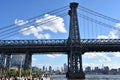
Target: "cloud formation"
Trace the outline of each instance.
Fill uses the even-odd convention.
[[[84,54],[84,57],[89,59],[93,58],[93,59],[97,58],[100,60],[97,60],[101,63],[104,62],[108,62],[112,61],[111,58],[114,57],[120,57],[120,52],[111,52],[113,53],[107,52],[109,53],[105,52],[100,52],[102,53],[98,52],[97,53],[95,52],[90,52],[92,53],[88,53]],[[120,38],[120,31],[116,29],[112,29],[109,33],[108,35],[100,35],[96,38],[99,39],[116,39]],[[117,23],[115,26],[115,28],[120,28],[120,23]]]
[[[42,17],[44,18],[36,19],[34,23],[35,23],[35,27],[34,25],[26,26],[26,28],[22,28],[19,32],[26,36],[33,35],[38,39],[49,39],[51,37],[50,33],[46,32],[49,31],[50,31],[54,33],[59,33],[57,32],[63,33],[67,33],[66,28],[65,30],[64,22],[63,18],[53,15],[46,14]],[[26,24],[27,23],[29,22],[27,21],[21,20],[17,20],[16,18],[15,23],[16,25],[21,26]]]
[[[61,56],[61,54],[47,54],[47,57],[54,58]]]
[[[19,26],[21,26],[28,23],[28,21],[20,20],[17,19],[13,22]]]
[[[114,28],[118,28],[116,29],[113,29],[111,30],[107,36],[105,35],[100,35],[96,38],[99,39],[116,39],[120,38],[120,32],[119,34],[120,31],[118,30],[116,30],[119,29],[120,29],[120,23],[117,23]]]

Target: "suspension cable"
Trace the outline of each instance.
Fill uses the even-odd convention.
[[[45,15],[43,14],[49,14],[53,15],[57,13],[59,13],[66,10],[67,8],[68,10],[68,6],[64,6],[64,7],[58,9],[52,10],[54,11],[47,12],[32,18],[31,18],[24,20],[29,22],[25,24],[29,24],[31,22],[35,21],[36,19],[41,17]],[[0,30],[2,30],[2,32],[0,32],[1,33],[7,32],[5,31],[8,30],[9,32],[10,28],[12,29],[11,30],[15,29],[14,28],[14,27],[16,27],[16,24],[12,24],[10,25],[3,27],[5,28],[0,28]],[[23,22],[18,22],[18,24],[22,23]],[[13,28],[12,28],[10,27],[13,27]],[[3,30],[4,30],[4,31],[3,32]],[[8,29],[8,28],[9,28],[9,29]]]
[[[115,27],[105,23],[94,19],[84,15],[80,14],[79,13],[79,17],[83,18],[90,21],[95,23],[106,27],[116,29],[114,30],[119,30],[120,32],[120,28]]]
[[[91,14],[95,16],[97,16],[101,18],[106,19],[113,22],[118,23],[120,22],[120,20],[115,19],[104,15],[94,11],[84,7],[79,5],[78,9],[79,9],[83,11]]]
[[[15,30],[10,32],[2,35],[0,33],[0,36],[2,36],[1,39],[5,39],[12,36],[16,35],[18,34],[16,34],[19,29],[17,29]],[[50,22],[53,21],[57,20],[59,18],[49,18],[51,19],[47,19],[44,23],[44,21],[39,23],[40,24],[34,24],[31,26],[35,26],[34,27],[42,25]],[[61,16],[63,17],[67,15],[67,13],[63,13],[63,14],[58,15]],[[22,32],[24,32],[30,29],[26,27],[27,29],[20,31]]]
[[[0,31],[1,35],[0,33],[0,36],[4,36],[4,34],[7,35],[9,35],[9,33],[11,34],[12,33],[17,30],[17,29],[21,27],[22,28],[27,25],[31,24],[37,19],[35,18],[39,19],[40,16],[41,18],[44,14],[41,15],[27,20],[29,20],[29,22],[19,27],[15,24],[13,25],[15,26],[10,26],[12,27],[8,26]],[[61,13],[61,12],[66,10],[67,8],[67,6],[60,8],[53,11],[49,12],[52,16],[53,12],[54,14],[57,13]],[[47,21],[49,20],[44,20],[43,22],[42,20],[42,23],[46,23],[44,21],[48,22]],[[19,25],[21,22],[18,22]],[[60,16],[59,14],[58,16]],[[50,20],[52,19],[48,19]],[[10,27],[10,28],[9,29],[9,27]],[[9,31],[10,32],[8,32],[8,31]]]

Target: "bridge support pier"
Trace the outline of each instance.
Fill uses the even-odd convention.
[[[4,67],[5,61],[5,55],[6,54],[2,53],[0,55],[0,77],[2,74],[2,70],[3,70],[5,66]]]
[[[11,54],[7,54],[6,57],[6,71],[9,71],[11,66]]]
[[[85,73],[83,72],[82,65],[82,53],[77,51],[70,51],[73,53],[68,54],[68,72],[66,73],[66,77],[69,79],[85,79]],[[78,53],[79,53],[79,54],[78,55]]]
[[[3,53],[1,54],[0,55],[0,68],[4,68],[5,60],[5,54]]]
[[[70,72],[66,73],[66,77],[69,79],[85,79],[85,73],[84,72],[74,73],[68,73]]]
[[[32,54],[27,52],[26,56],[25,54],[25,60],[24,67],[25,71],[27,69],[31,69],[33,67],[31,66],[32,60]]]

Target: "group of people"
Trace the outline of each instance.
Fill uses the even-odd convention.
[[[0,80],[18,80],[17,77],[13,76],[9,77],[3,77],[5,76],[1,77],[0,76]]]
[[[0,80],[43,80],[41,78],[37,77],[38,78],[34,77],[31,78],[27,77],[20,77],[22,78],[11,76],[13,77],[0,77]]]
[[[48,78],[50,76],[46,74],[43,74],[39,77],[29,77],[31,76],[27,77],[22,76],[21,78],[16,76],[4,77],[6,76],[0,77],[0,80],[44,80],[44,78]]]

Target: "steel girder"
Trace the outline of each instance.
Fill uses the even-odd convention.
[[[61,40],[44,40],[46,41],[42,40],[0,40],[0,53],[4,53],[3,52],[7,54],[7,53],[11,53],[15,54],[18,53],[16,54],[22,53],[26,53],[27,51],[31,53],[42,53],[44,54],[46,52],[68,52],[70,51],[70,47],[71,43],[69,40],[65,39]],[[120,51],[120,39],[80,39],[79,43],[77,44],[80,44],[78,48],[80,47],[82,48],[82,52],[92,52],[94,51],[99,52],[103,51],[108,52]],[[75,39],[71,40],[74,41],[74,40]]]

